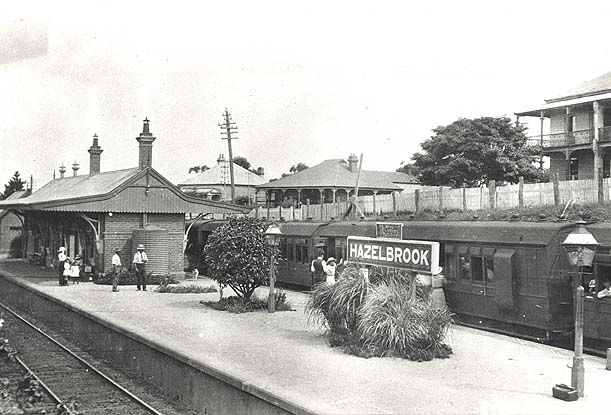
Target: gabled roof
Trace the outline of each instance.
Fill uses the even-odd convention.
[[[225,166],[218,164],[205,171],[192,176],[177,185],[180,187],[187,186],[203,186],[226,185],[230,183],[229,172],[229,165]],[[265,179],[235,163],[234,164],[234,181],[235,185],[252,186],[265,183]]]
[[[100,173],[92,176],[86,175],[71,176],[52,180],[26,198],[21,199],[12,205],[33,205],[39,203],[45,203],[63,200],[103,195],[109,193],[115,189],[120,185],[136,175],[140,171],[139,167],[129,169],[119,170]]]
[[[258,188],[352,188],[356,185],[357,173],[350,171],[347,162],[341,159],[331,159],[309,168],[277,180],[256,186]],[[418,183],[417,179],[407,174],[398,172],[390,172],[370,171],[362,170],[359,185],[361,189],[385,190],[394,191],[403,189],[398,183],[402,184],[409,183]]]
[[[12,200],[19,199],[25,196],[27,192],[26,190],[21,190],[23,191],[16,191],[12,193],[5,199],[3,199],[7,201]],[[0,218],[2,218],[9,211],[1,209],[0,210]]]
[[[52,180],[31,195],[22,199],[0,201],[0,208],[31,210],[44,210],[90,212],[132,212],[175,213],[196,212],[204,209],[214,213],[248,213],[251,209],[236,205],[196,198],[187,195],[152,168],[133,168],[101,173],[92,176],[86,175],[68,177]],[[149,188],[149,179],[156,184]],[[120,194],[122,199],[117,198]]]

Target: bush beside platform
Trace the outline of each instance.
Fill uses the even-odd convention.
[[[340,347],[348,353],[363,357],[372,357],[395,356],[417,361],[426,361],[435,358],[447,358],[453,351],[444,341],[452,320],[451,314],[446,307],[438,307],[433,304],[426,291],[417,286],[415,276],[373,269],[370,279],[365,278],[356,266],[349,266],[342,273],[335,284],[320,283],[313,287],[307,309],[313,321],[329,329],[330,337],[329,342],[332,347]]]

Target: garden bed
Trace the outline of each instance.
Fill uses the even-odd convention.
[[[201,304],[218,311],[225,311],[238,314],[247,312],[266,311],[268,308],[268,303],[267,299],[261,299],[253,296],[251,299],[247,300],[237,296],[222,297],[219,301],[200,301]],[[286,299],[286,294],[280,290],[275,292],[275,311],[295,311],[291,306],[290,302]]]

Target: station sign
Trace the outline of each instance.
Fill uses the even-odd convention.
[[[401,223],[379,222],[376,222],[376,237],[379,238],[400,239],[404,239],[402,237],[403,224]]]
[[[347,239],[347,261],[368,265],[389,267],[413,271],[420,273],[431,274],[435,275],[441,271],[439,267],[439,243],[435,242],[411,240],[398,240],[386,238],[374,238],[349,236]]]

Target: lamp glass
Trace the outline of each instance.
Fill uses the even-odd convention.
[[[268,245],[273,246],[278,246],[280,241],[280,238],[282,234],[280,229],[276,224],[272,223],[267,229],[265,235]]]
[[[599,244],[592,234],[585,228],[585,222],[577,222],[576,228],[568,235],[562,244],[566,250],[568,259],[570,264],[573,265],[591,266],[594,259],[594,255]]]

